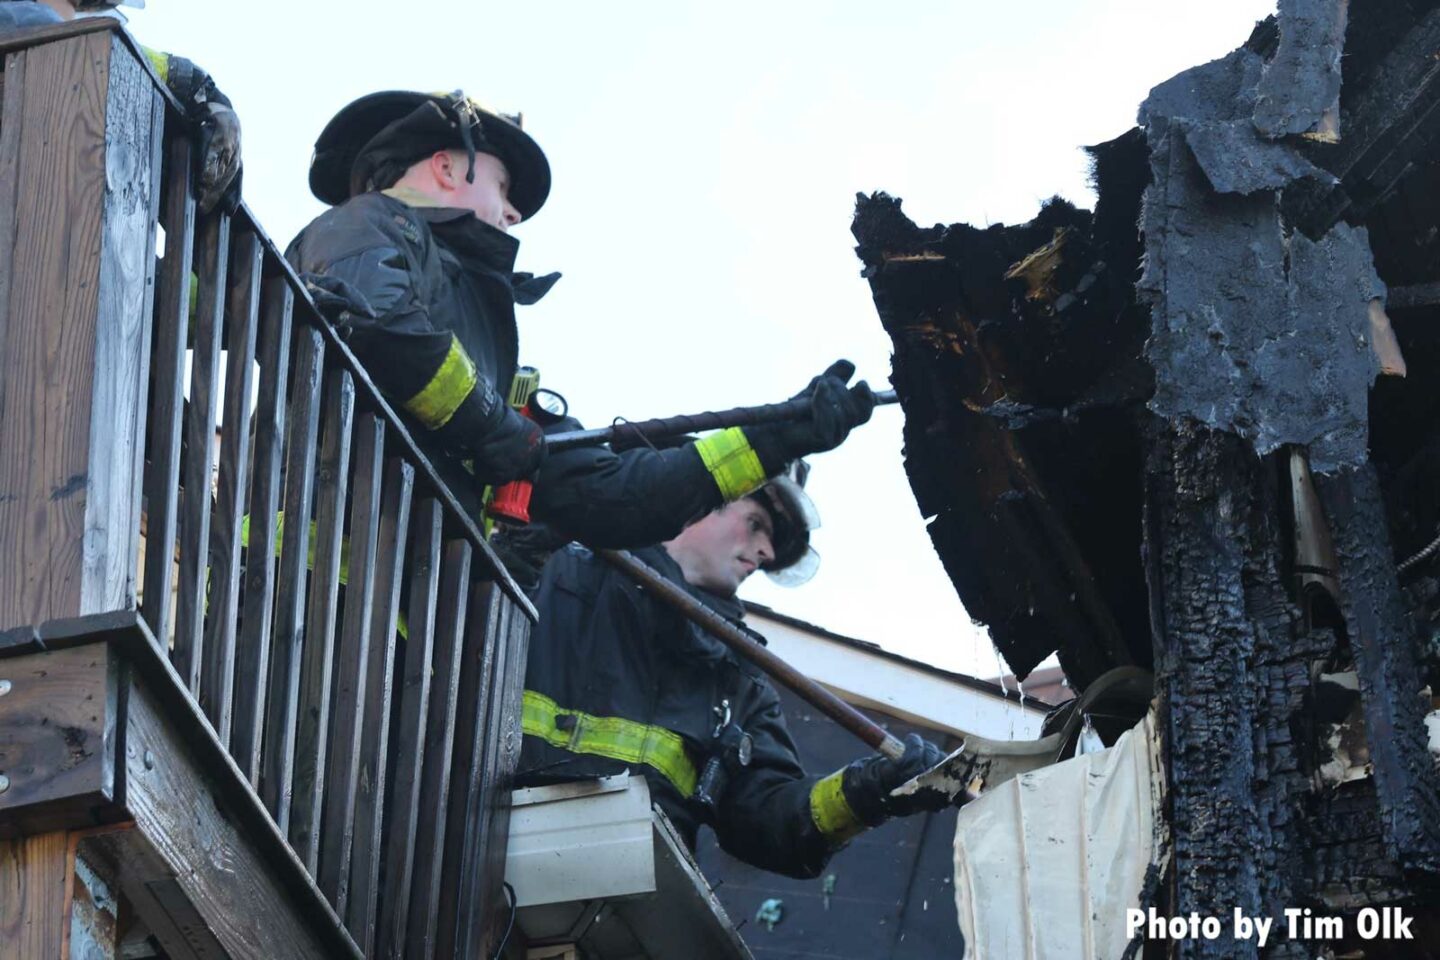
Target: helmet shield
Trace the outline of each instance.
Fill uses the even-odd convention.
[[[804,483],[808,473],[808,463],[797,461],[788,469],[748,496],[763,505],[769,515],[774,529],[772,540],[775,555],[773,560],[761,567],[772,581],[786,587],[799,586],[812,578],[818,567],[819,555],[810,544],[810,533],[820,526],[820,520],[813,502],[804,491]]]

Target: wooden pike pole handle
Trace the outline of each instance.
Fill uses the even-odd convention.
[[[903,743],[832,693],[801,673],[752,638],[742,629],[698,601],[662,574],[627,551],[601,549],[597,554],[742,657],[757,665],[775,680],[794,692],[878,752],[893,759],[899,759],[904,753]]]

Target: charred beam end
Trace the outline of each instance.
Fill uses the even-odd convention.
[[[1376,789],[1386,840],[1395,859],[1407,869],[1440,874],[1440,781],[1428,748],[1425,715],[1429,708],[1419,689],[1421,673],[1417,657],[1418,632],[1400,592],[1377,475],[1372,465],[1317,478],[1317,488],[1329,519],[1340,563],[1345,625],[1359,678]]]
[[[1412,310],[1440,306],[1440,282],[1434,282],[1390,288],[1385,304],[1389,311]]]
[[[1347,87],[1341,103],[1340,123],[1345,135],[1337,144],[1317,143],[1309,149],[1315,161],[1341,178],[1335,186],[1300,182],[1286,193],[1286,216],[1310,237],[1319,237],[1342,219],[1358,223],[1413,167],[1431,157],[1440,138],[1440,63],[1431,54],[1440,47],[1440,9],[1431,9],[1400,36],[1387,39],[1383,56],[1369,64],[1363,76],[1347,78]],[[1352,17],[1351,38],[1364,19]]]
[[[6,692],[0,698],[0,774],[5,777],[0,795],[0,837],[11,837],[113,822],[122,817],[123,777],[116,777],[117,754],[123,753],[123,728],[120,663],[103,642],[0,659],[0,678]]]

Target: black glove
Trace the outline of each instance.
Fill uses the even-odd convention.
[[[806,455],[830,450],[840,445],[852,429],[870,419],[875,403],[875,396],[865,380],[847,388],[847,384],[854,371],[854,364],[839,359],[792,399],[809,398],[812,404],[809,418],[745,428],[745,433],[768,475],[774,475],[792,460]]]
[[[300,273],[299,277],[319,312],[333,325],[341,329],[342,335],[348,335],[347,325],[355,316],[375,320],[377,315],[365,296],[357,287],[338,277],[309,271]]]
[[[228,99],[219,91],[209,74],[186,58],[152,51],[151,62],[163,62],[163,74],[171,91],[184,106],[187,118],[194,127],[195,151],[195,185],[198,205],[202,213],[209,213],[218,206],[228,214],[233,214],[240,201],[239,173],[241,161],[240,122]]]
[[[539,425],[505,405],[496,426],[485,433],[476,446],[474,461],[475,476],[482,483],[497,486],[515,480],[529,478],[537,472],[544,460],[547,452],[543,431]]]
[[[517,525],[499,523],[489,542],[504,565],[522,589],[529,591],[538,586],[542,569],[552,554],[569,541],[543,522]]]
[[[908,796],[891,797],[891,791],[940,763],[947,756],[936,745],[924,739],[917,733],[911,733],[904,739],[905,751],[898,761],[879,754],[853,762],[844,771],[841,785],[846,801],[857,816],[869,826],[874,826],[891,817],[906,816],[920,812],[943,810],[954,802],[947,794],[936,790],[924,790]]]
[[[207,102],[203,107],[196,136],[197,202],[201,213],[208,213],[217,207],[232,215],[240,203],[240,126],[238,115],[230,107],[214,102]]]

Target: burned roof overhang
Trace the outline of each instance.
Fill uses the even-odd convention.
[[[1132,235],[1139,190],[1133,190],[1130,224],[1108,243],[1094,231],[1116,205],[1093,216],[1055,199],[1029,225],[978,230],[964,225],[919,230],[901,213],[899,202],[880,194],[858,203],[855,230],[882,321],[895,342],[893,382],[905,405],[906,470],[935,545],[971,616],[987,625],[1010,666],[1022,677],[1058,647],[1067,673],[1080,687],[1112,665],[1148,660],[1144,607],[1122,599],[1145,594],[1138,553],[1139,456],[1133,416],[1151,389],[1149,369],[1139,360],[1146,325],[1130,291],[1139,252]],[[1139,146],[1129,136],[1113,153]],[[1139,638],[1142,649],[1130,650],[1126,637]]]

